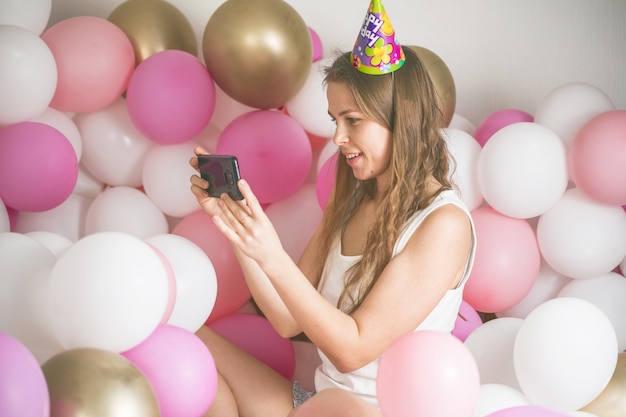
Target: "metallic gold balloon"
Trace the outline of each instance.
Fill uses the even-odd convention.
[[[455,111],[456,103],[456,90],[454,81],[450,70],[440,57],[433,52],[425,48],[411,45],[407,46],[417,53],[422,62],[426,67],[435,87],[440,99],[439,105],[443,114],[444,126],[448,127]]]
[[[190,23],[181,11],[169,2],[162,0],[127,0],[115,8],[107,19],[120,28],[130,40],[135,52],[136,64],[138,64],[156,52],[172,49],[185,51],[197,57],[198,51],[196,36]]]
[[[297,93],[307,80],[312,61],[312,44],[308,27],[298,13],[284,0],[227,0],[212,15],[206,25],[203,37],[202,47],[205,63],[215,82],[225,93],[235,100],[251,107],[267,109],[280,107]]]
[[[150,382],[130,361],[118,354],[106,350],[91,348],[80,348],[65,351],[52,357],[41,366],[48,386],[50,398],[50,417],[160,417],[160,411],[158,402]]]
[[[613,375],[608,384],[599,396],[580,410],[597,415],[599,417],[622,417],[626,416],[626,353],[619,353],[616,368]]]

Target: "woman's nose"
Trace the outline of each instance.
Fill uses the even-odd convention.
[[[346,133],[342,132],[340,128],[337,128],[334,134],[332,139],[334,144],[338,146],[340,146],[345,143],[346,143],[348,139]]]

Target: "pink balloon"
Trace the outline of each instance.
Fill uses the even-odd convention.
[[[310,27],[308,29],[311,37],[312,47],[312,62],[315,62],[323,58],[323,46],[320,38],[316,31]]]
[[[377,394],[380,408],[383,416],[404,417],[426,416],[449,417],[471,416],[477,403],[480,384],[478,368],[470,352],[461,341],[449,333],[434,331],[418,331],[403,336],[391,345],[383,354],[380,360],[377,378]]]
[[[178,50],[165,50],[152,55],[139,64],[131,77],[126,95],[129,115],[138,130],[156,142],[162,144],[173,144],[185,142],[195,137],[207,126],[212,116],[215,105],[215,86],[212,78],[205,66],[194,56],[187,52]]]
[[[217,372],[213,358],[206,346],[194,333],[176,326],[162,324],[146,339],[135,347],[121,354],[140,369],[151,384],[155,392],[160,408],[162,417],[195,417],[203,415],[210,407],[214,400],[217,388]]]
[[[70,196],[76,184],[78,176],[78,163],[75,151],[71,144],[64,135],[54,128],[45,124],[33,122],[20,122],[0,129],[0,199],[8,206],[19,211],[39,212],[49,210],[58,206]]]
[[[312,149],[307,135],[304,129],[293,119],[281,112],[268,110],[258,110],[243,114],[235,119],[222,131],[216,147],[216,154],[230,154],[238,157],[242,178],[246,179],[261,203],[271,203],[283,199],[297,191],[307,178],[312,162]]]
[[[218,289],[214,307],[207,321],[209,323],[219,318],[233,313],[240,309],[250,298],[250,292],[245,281],[243,274],[230,243],[216,227],[210,217],[201,209],[184,217],[172,230],[172,234],[184,237],[196,244],[205,252],[210,259],[215,269]]]
[[[471,305],[464,300],[463,299],[459,311],[452,334],[464,342],[469,335],[477,328],[483,324],[481,317]]]
[[[567,413],[562,413],[558,411],[543,407],[539,406],[531,405],[526,405],[522,406],[518,406],[504,409],[488,414],[486,417],[567,417],[571,415]]]
[[[334,187],[335,183],[336,174],[337,154],[334,154],[323,164],[318,173],[316,183],[316,193],[318,202],[323,211],[324,210]]]
[[[473,269],[465,287],[464,299],[477,310],[483,312],[498,312],[511,307],[523,299],[528,293],[534,284],[540,269],[541,258],[535,233],[529,223],[523,219],[512,218],[498,212],[490,207],[484,207],[472,211],[478,242]]]
[[[20,342],[9,335],[0,332],[0,416],[41,417],[49,417],[50,401],[48,387],[43,373],[36,359],[28,349]]]
[[[239,347],[267,365],[291,381],[295,371],[295,351],[291,341],[278,335],[266,318],[253,314],[242,314],[238,313],[223,317],[213,322],[209,326],[218,333]]]
[[[60,21],[46,30],[41,36],[52,52],[58,68],[58,80],[56,92],[49,106],[62,111],[73,112],[89,112],[101,109],[109,105],[124,92],[135,66],[135,56],[131,42],[122,30],[106,19],[92,16],[79,16]]]
[[[474,137],[482,147],[493,134],[502,128],[513,123],[524,122],[533,122],[533,116],[523,111],[515,109],[503,109],[495,112],[486,117],[476,128],[474,133]]]
[[[577,187],[592,199],[606,205],[622,205],[626,204],[626,155],[626,110],[616,110],[603,113],[593,118],[580,129],[575,137],[569,152],[569,164],[572,177]]]

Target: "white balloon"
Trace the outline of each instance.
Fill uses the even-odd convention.
[[[576,297],[587,301],[593,304],[604,312],[611,322],[616,333],[618,341],[618,349],[621,353],[626,350],[626,279],[621,275],[614,272],[610,272],[599,277],[586,279],[573,280],[563,287],[557,297]]]
[[[554,131],[568,148],[572,143],[577,133],[584,124],[600,113],[616,109],[608,95],[595,86],[581,82],[571,82],[556,87],[540,100],[534,115],[534,122],[547,127]]]
[[[221,131],[218,127],[211,123],[210,123],[192,140],[195,142],[201,147],[209,153],[215,153],[215,152]]]
[[[542,214],[552,207],[561,197],[567,188],[568,178],[565,147],[556,134],[546,127],[530,122],[522,122],[508,125],[498,131],[485,143],[478,161],[478,180],[484,199],[496,210],[511,217],[528,219]]]
[[[57,257],[59,257],[65,250],[71,246],[74,242],[66,237],[56,233],[45,231],[34,231],[24,234],[27,236],[34,239],[48,249],[51,253]]]
[[[45,29],[49,21],[52,7],[51,0],[2,0],[0,3],[0,25],[12,25],[21,27],[30,31],[40,36]]]
[[[514,368],[513,357],[513,348],[517,334],[524,320],[517,318],[495,318],[484,323],[469,334],[465,341],[465,344],[474,357],[479,369],[481,384],[493,383],[506,385],[515,388],[519,388]]]
[[[535,308],[527,317],[518,332],[514,347],[514,363],[516,375],[522,391],[532,404],[554,408],[563,411],[572,411],[580,409],[598,396],[608,384],[614,372],[618,356],[616,334],[610,321],[600,309],[591,303],[581,299],[566,297],[560,297],[548,301]]]
[[[101,232],[84,237],[69,248],[59,257],[51,273],[50,285],[51,315],[55,334],[65,349],[85,347],[99,348],[116,352],[122,352],[132,348],[146,339],[160,323],[167,305],[169,290],[167,272],[159,256],[151,246],[136,237],[121,232]]]
[[[86,169],[82,163],[80,163],[79,166],[77,182],[73,192],[86,198],[93,199],[99,195],[106,187],[104,183],[95,177]]]
[[[285,104],[288,114],[302,126],[307,132],[320,137],[331,137],[336,127],[328,115],[328,107],[326,94],[326,90],[323,85],[324,74],[323,69],[331,64],[334,58],[324,58],[313,63],[308,77],[305,83],[295,96],[293,97]]]
[[[148,238],[144,241],[159,249],[169,262],[175,275],[176,293],[174,307],[167,323],[195,332],[205,323],[213,309],[217,295],[217,280],[215,270],[209,258],[201,248],[186,238],[171,234],[163,234]]]
[[[452,118],[449,124],[448,128],[461,130],[473,136],[477,127],[465,117],[456,113],[454,113]]]
[[[9,24],[0,26],[0,98],[0,124],[9,124],[26,121],[44,111],[49,105],[54,95],[57,85],[57,71],[56,62],[51,51],[45,42],[36,34],[27,29]]]
[[[175,145],[154,145],[147,154],[143,165],[142,180],[145,193],[164,214],[174,217],[181,218],[199,209],[199,205],[195,197],[191,192],[189,178],[196,172],[188,163],[189,159],[194,155],[193,151],[197,144],[193,141]]]
[[[85,221],[85,235],[108,231],[114,231],[126,233],[142,239],[152,236],[168,232],[168,223],[165,216],[146,194],[134,188],[122,186],[108,188],[94,199],[87,213]]]
[[[82,154],[82,140],[78,129],[72,118],[65,113],[49,106],[44,112],[29,121],[34,122],[43,123],[56,129],[66,137],[74,149],[78,160],[80,161]]]
[[[469,210],[473,210],[481,206],[484,200],[478,182],[477,169],[479,157],[482,149],[479,143],[468,133],[462,130],[451,128],[443,129],[443,136],[446,141],[449,150],[453,158],[450,168],[451,172],[453,172],[452,179],[459,188],[462,201],[467,205]]]
[[[515,388],[501,384],[482,384],[480,385],[477,405],[474,412],[474,417],[484,417],[492,413],[509,408],[520,406],[530,405],[528,400],[521,391]]]
[[[9,232],[11,231],[11,227],[10,220],[7,209],[3,201],[0,198],[0,233]]]
[[[248,112],[258,110],[258,109],[248,106],[239,102],[232,98],[216,85],[215,88],[215,97],[216,99],[214,111],[210,120],[210,124],[215,125],[221,132],[227,126],[236,118]]]
[[[620,207],[602,205],[588,198],[578,188],[572,188],[567,191],[556,205],[540,217],[537,226],[537,239],[541,253],[548,264],[557,271],[568,277],[580,279],[591,278],[606,274],[611,271],[622,262],[626,253],[626,212]]]
[[[111,105],[101,110],[77,115],[75,121],[83,141],[83,153],[81,161],[84,167],[98,179],[111,186],[123,186],[138,187],[142,185],[142,172],[143,162],[148,151],[154,143],[138,131],[132,122],[128,113],[125,99],[119,98]]]

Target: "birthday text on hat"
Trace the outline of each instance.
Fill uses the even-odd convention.
[[[368,43],[368,47],[373,47],[380,37],[378,34],[378,32],[384,23],[384,20],[381,19],[373,13],[368,13],[365,18],[360,33],[361,36],[366,39],[369,39]]]

